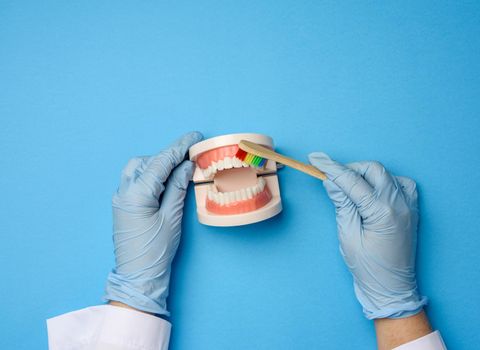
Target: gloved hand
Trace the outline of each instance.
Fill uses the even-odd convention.
[[[403,177],[395,177],[389,174],[379,162],[364,162],[354,163],[344,166],[332,160],[324,153],[311,153],[309,157],[310,162],[326,174],[328,179],[323,184],[335,206],[340,250],[346,264],[353,276],[355,293],[368,319],[385,318],[404,318],[418,313],[427,302],[426,298],[419,295],[415,273],[415,259],[417,239],[418,210],[416,185],[413,180]]]
[[[191,132],[179,139],[169,148],[154,156],[132,158],[123,171],[120,185],[112,200],[113,212],[113,237],[116,268],[108,275],[105,299],[126,304],[136,309],[161,315],[169,315],[166,306],[172,261],[179,245],[184,202],[186,191],[194,169],[194,163],[183,159],[190,146],[201,140],[203,136],[197,132]]]

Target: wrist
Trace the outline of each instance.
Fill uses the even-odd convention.
[[[135,308],[131,306],[118,301],[112,301],[112,300],[107,303],[110,305],[120,307],[136,311],[144,313],[151,315],[156,315],[154,313],[148,312],[138,309]]]
[[[366,285],[360,285],[355,281],[354,286],[357,299],[360,303],[362,305],[364,314],[367,319],[382,319],[386,318],[393,319],[406,318],[418,314],[428,302],[428,298],[421,296],[416,288],[412,290],[395,292],[390,289],[377,288],[373,289]],[[383,292],[378,293],[379,290]]]
[[[171,314],[167,311],[166,298],[168,294],[168,285],[157,279],[146,281],[131,280],[127,276],[123,276],[112,271],[108,276],[105,291],[104,300],[118,302],[131,308],[147,313],[158,315],[168,316]]]
[[[400,345],[407,343],[431,333],[432,330],[427,317],[423,309],[415,315],[403,318],[391,319],[393,318],[385,318],[375,319],[375,328],[377,336],[378,350],[391,349]]]

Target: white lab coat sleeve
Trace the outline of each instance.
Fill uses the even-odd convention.
[[[447,350],[445,343],[444,343],[439,331],[434,331],[434,332],[412,341],[395,348],[392,350]]]
[[[58,316],[47,320],[49,350],[167,350],[169,343],[171,324],[163,319],[141,312],[111,305],[104,305],[90,307]]]

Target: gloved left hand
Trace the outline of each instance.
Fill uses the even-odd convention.
[[[184,159],[186,153],[191,146],[203,139],[199,132],[191,132],[176,141],[170,148],[150,157],[140,157],[131,159],[123,171],[119,188],[112,201],[113,211],[113,237],[116,266],[109,275],[107,281],[105,299],[126,304],[136,309],[161,315],[169,315],[166,305],[172,261],[179,245],[184,202],[186,191],[194,169],[194,163]]]

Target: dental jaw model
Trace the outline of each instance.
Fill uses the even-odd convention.
[[[234,226],[243,225],[265,220],[281,212],[282,208],[277,174],[277,167],[275,161],[265,160],[255,166],[249,165],[236,157],[240,140],[248,140],[273,149],[273,142],[270,137],[259,134],[230,134],[207,139],[192,146],[189,151],[190,159],[197,164],[193,177],[198,217],[201,223],[213,226]]]

